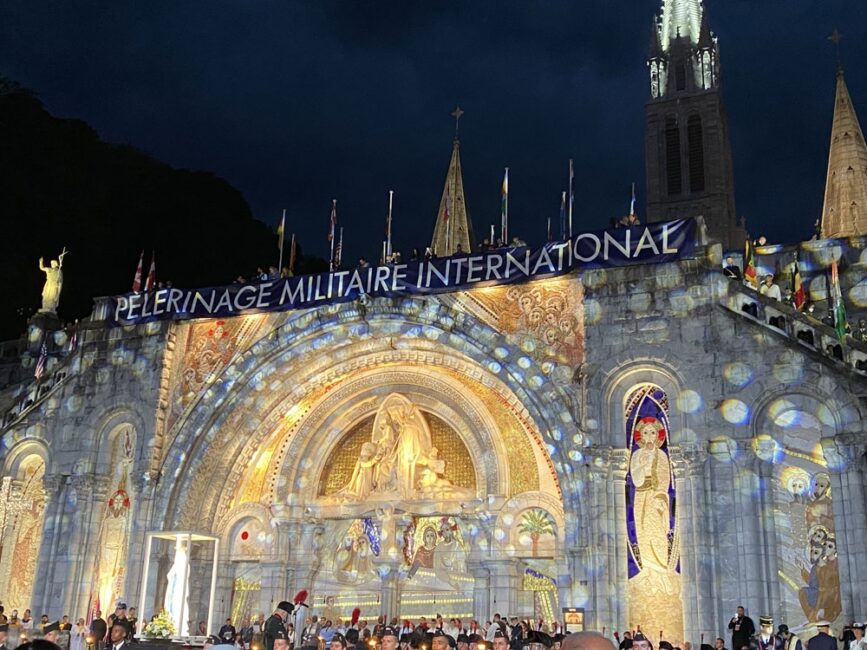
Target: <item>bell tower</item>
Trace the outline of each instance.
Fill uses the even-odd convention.
[[[711,238],[720,241],[726,249],[741,248],[745,236],[736,219],[731,149],[726,115],[723,107],[720,89],[719,45],[716,36],[711,32],[702,0],[662,0],[661,12],[652,21],[648,66],[650,85],[650,98],[646,105],[646,136],[647,220],[654,221],[703,216]]]

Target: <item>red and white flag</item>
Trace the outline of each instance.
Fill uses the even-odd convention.
[[[46,365],[48,353],[46,344],[43,340],[40,351],[40,354],[35,367],[34,376],[38,380],[44,373]]]
[[[132,286],[132,291],[137,293],[141,291],[142,284],[142,280],[143,262],[144,251],[142,251],[135,274],[134,279]]]
[[[146,279],[145,286],[145,292],[153,291],[156,283],[155,253],[156,252],[152,252],[152,259],[148,275]]]

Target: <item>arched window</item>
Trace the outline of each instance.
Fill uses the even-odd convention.
[[[704,155],[702,126],[701,117],[694,115],[689,118],[687,127],[689,158],[689,171],[690,193],[696,193],[703,192],[705,188]]]
[[[668,195],[679,195],[682,191],[682,171],[680,145],[680,136],[678,124],[676,118],[670,117],[666,119],[665,132],[666,170]]]

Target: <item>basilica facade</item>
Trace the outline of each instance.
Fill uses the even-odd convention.
[[[669,1],[655,27],[648,123],[656,137],[684,143],[658,147],[648,158],[652,218],[698,217],[695,254],[673,262],[587,270],[552,278],[438,294],[380,297],[291,311],[114,326],[104,298],[70,341],[49,312],[32,319],[21,363],[33,369],[46,339],[52,351],[41,376],[6,391],[0,452],[0,594],[6,607],[81,616],[124,599],[148,618],[165,608],[183,634],[189,622],[259,614],[304,588],[313,612],[346,618],[356,606],[367,616],[488,618],[496,613],[563,621],[565,609],[588,629],[642,629],[655,639],[708,641],[723,633],[738,604],[796,627],[825,618],[839,624],[867,613],[867,516],[866,345],[722,275],[723,246],[737,240],[727,136],[718,90],[719,53],[697,1]],[[798,250],[808,293],[817,301],[829,294],[823,271],[839,261],[846,296],[862,301],[864,239],[851,233],[757,252],[760,269]],[[432,247],[442,246],[444,212],[472,247],[456,140]],[[691,97],[666,110],[669,92]]]

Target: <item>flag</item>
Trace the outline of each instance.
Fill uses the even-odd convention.
[[[145,284],[145,292],[153,291],[155,286],[156,280],[155,257],[155,253],[156,252],[152,251],[152,259],[147,278]]]
[[[805,292],[802,283],[797,257],[796,256],[792,278],[792,294],[795,307],[799,311],[805,303]]]
[[[296,242],[295,235],[293,232],[291,239],[290,245],[289,260],[289,275],[293,276],[294,274],[296,258]]]
[[[44,373],[46,365],[48,353],[46,344],[44,340],[43,340],[40,351],[40,354],[35,367],[34,376],[38,380]]]
[[[744,268],[744,275],[745,281],[755,289],[758,287],[758,284],[753,245],[748,237],[745,243]]]
[[[444,215],[443,219],[444,223],[448,223],[450,216],[450,207],[449,209],[450,201],[450,190],[448,182],[446,188],[446,193],[444,211]]]
[[[845,307],[839,282],[838,268],[836,260],[831,263],[831,281],[830,294],[832,298],[832,304],[834,320],[834,325],[838,338],[842,341],[845,336],[847,327]]]
[[[333,200],[332,205],[332,209],[330,217],[330,222],[328,234],[327,239],[330,242],[334,240],[336,233],[337,216],[336,209],[336,200]]]
[[[280,252],[281,258],[283,253],[284,243],[285,223],[286,211],[284,208],[282,215],[282,219],[277,229],[278,241],[278,247]]]
[[[560,215],[560,240],[565,242],[566,236],[566,193],[567,192],[563,191],[561,196]]]
[[[632,190],[630,206],[630,210],[629,215],[635,215],[635,205],[636,201],[635,188],[635,184],[633,181],[632,186]]]
[[[132,291],[137,293],[141,291],[142,284],[142,280],[143,262],[144,250],[141,253],[139,262],[135,273],[134,280],[132,286]]]
[[[550,216],[547,220],[547,241],[549,242],[553,241],[553,238],[551,224],[551,220]]]

